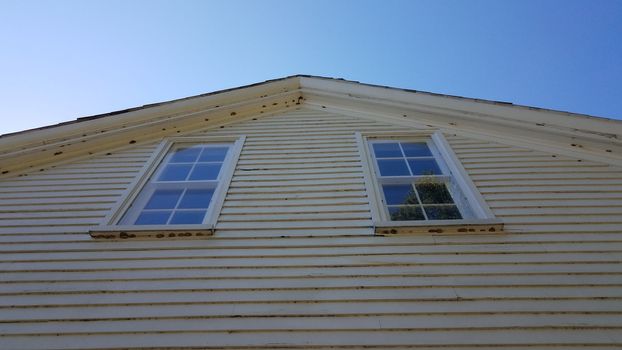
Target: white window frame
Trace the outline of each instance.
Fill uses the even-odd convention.
[[[375,233],[380,234],[411,233],[453,233],[457,232],[472,233],[498,233],[503,231],[502,221],[496,218],[477,189],[475,185],[470,179],[466,171],[440,131],[426,130],[422,131],[403,133],[364,133],[356,132],[355,136],[361,156],[364,173],[364,179],[367,190]],[[404,177],[400,176],[380,178],[375,158],[372,153],[371,145],[378,142],[426,142],[444,175],[434,175],[445,182],[451,194],[463,217],[455,220],[435,220],[391,221],[381,187],[381,183],[411,183],[417,176]]]
[[[179,137],[167,138],[159,144],[146,164],[126,190],[100,225],[91,231],[91,236],[98,238],[130,238],[147,236],[156,238],[173,237],[208,236],[213,234],[220,212],[245,140],[245,136],[225,136],[223,137]],[[227,144],[231,147],[224,160],[217,179],[212,181],[217,182],[211,201],[202,224],[140,225],[119,224],[126,214],[137,216],[149,196],[142,196],[142,203],[134,203],[144,188],[151,186],[148,181],[164,169],[160,166],[167,158],[172,156],[171,150],[181,147],[185,144],[190,145],[206,144],[215,146]],[[136,209],[131,209],[132,205]]]

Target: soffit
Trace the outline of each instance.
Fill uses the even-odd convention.
[[[506,103],[451,96],[365,84],[338,79],[298,75],[237,88],[80,119],[76,121],[7,135],[0,136],[0,176],[7,177],[51,163],[59,163],[97,152],[155,140],[165,137],[238,122],[262,115],[270,115],[304,105],[311,108],[326,109],[349,115],[386,121],[407,127],[415,127],[423,124],[453,133],[610,163],[622,166],[622,122],[602,118],[514,105]]]
[[[622,122],[615,120],[533,108],[489,101],[479,101],[467,98],[444,96],[336,80],[307,78],[303,77],[301,81],[301,90],[306,104],[312,108],[327,110],[338,113],[385,121],[407,127],[415,127],[424,124],[451,133],[545,151],[622,166]]]
[[[7,135],[0,138],[0,173],[4,178],[35,169],[47,164],[63,162],[102,151],[103,148],[110,150],[128,145],[148,142],[179,134],[189,133],[193,131],[237,122],[261,115],[268,115],[291,109],[300,105],[302,100],[297,78],[291,77],[185,99],[87,118],[64,124]]]

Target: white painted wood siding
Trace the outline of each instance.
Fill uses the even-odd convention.
[[[0,349],[176,348],[360,348],[481,348],[606,348],[622,344],[622,172],[616,167],[451,135],[447,139],[496,215],[504,220],[509,233],[501,235],[420,235],[392,237],[374,237],[353,131],[403,131],[403,127],[311,110],[303,110],[206,131],[205,135],[244,134],[248,136],[219,220],[216,236],[205,240],[111,241],[91,239],[87,230],[100,222],[149,157],[156,144],[136,147],[2,181],[0,190]]]

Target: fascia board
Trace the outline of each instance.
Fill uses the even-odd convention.
[[[518,123],[540,129],[562,131],[580,137],[589,137],[617,141],[622,140],[622,122],[614,120],[562,112],[543,110],[520,106],[485,101],[481,102],[459,97],[442,96],[387,87],[374,86],[352,82],[317,78],[301,77],[300,84],[304,96],[307,91],[319,91],[346,96],[356,100],[382,101],[386,104],[394,103],[411,105],[435,110],[458,117],[469,117],[473,118],[484,117],[493,118],[498,122]]]
[[[578,137],[541,129],[536,131],[505,123],[486,123],[468,118],[460,118],[441,113],[423,112],[420,109],[381,103],[377,101],[370,101],[325,93],[324,91],[312,92],[302,89],[305,97],[305,104],[310,108],[385,122],[410,128],[421,129],[422,125],[469,137],[548,152],[583,159],[587,159],[622,166],[622,145],[618,142],[614,142],[610,140],[596,140],[584,139],[580,141]]]
[[[72,138],[58,140],[53,143],[36,144],[24,149],[14,147],[0,156],[0,177],[10,177],[30,169],[42,167],[52,164],[58,164],[105,150],[119,149],[130,144],[139,144],[161,139],[167,137],[243,121],[256,116],[270,115],[294,108],[301,103],[302,98],[298,89],[292,89],[282,92],[269,94],[265,92],[253,99],[242,99],[232,104],[215,106],[204,110],[193,111],[189,113],[177,113],[161,118],[147,118],[140,123],[118,125],[110,130],[103,130],[84,136],[80,134]]]
[[[53,143],[60,140],[66,141],[120,128],[139,124],[152,120],[214,108],[219,108],[249,100],[254,100],[268,97],[274,95],[299,90],[299,77],[288,77],[288,78],[212,93],[205,95],[166,102],[156,104],[152,106],[148,105],[118,114],[112,113],[96,116],[92,119],[78,120],[65,124],[0,136],[0,154],[10,152],[16,149],[25,149],[34,146]]]

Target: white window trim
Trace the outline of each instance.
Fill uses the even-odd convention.
[[[223,206],[227,191],[229,187],[245,140],[245,136],[225,136],[221,137],[179,137],[167,138],[160,143],[139,173],[123,193],[100,225],[89,232],[93,238],[124,238],[147,237],[159,238],[170,237],[209,236],[214,232],[217,219]],[[157,170],[159,166],[174,145],[189,143],[195,144],[200,143],[216,144],[234,142],[224,161],[219,176],[219,182],[212,197],[210,206],[202,224],[180,225],[121,225],[117,224],[123,217],[148,181]]]
[[[364,180],[370,205],[370,209],[375,232],[379,234],[413,233],[498,233],[503,231],[503,224],[501,220],[495,217],[459,160],[440,131],[423,130],[414,132],[400,133],[364,133],[356,132],[355,135],[363,166]],[[473,217],[455,220],[401,221],[392,221],[388,218],[379,183],[376,176],[374,159],[369,146],[371,141],[375,140],[415,141],[430,142],[434,145],[435,158],[439,156],[442,160],[438,165],[449,173],[445,175],[451,176],[453,184],[459,187]]]

